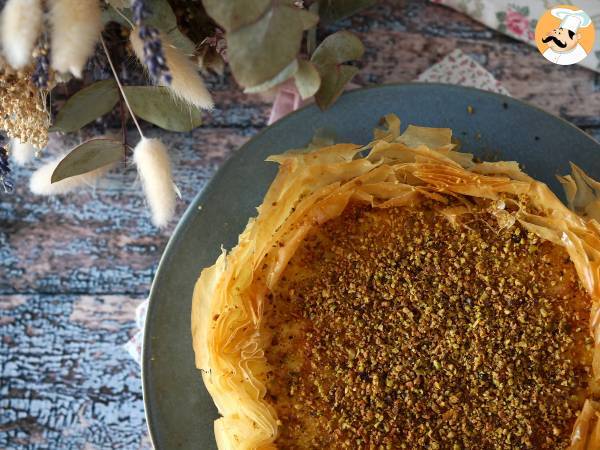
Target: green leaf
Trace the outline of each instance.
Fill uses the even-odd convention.
[[[266,12],[271,4],[271,0],[203,0],[203,4],[205,9],[208,14],[212,18],[227,31],[234,31],[244,26],[258,21]]]
[[[321,74],[322,79],[320,88],[315,96],[315,100],[318,106],[322,109],[326,109],[333,104],[342,93],[347,82],[349,82],[359,70],[357,67],[346,65],[343,65],[334,67],[326,72]]]
[[[131,23],[124,18],[117,10],[117,7],[111,3],[109,7],[102,10],[102,23],[106,24],[110,22],[115,22],[131,30]],[[119,11],[124,12],[120,8]]]
[[[352,15],[367,7],[374,5],[377,0],[319,0],[319,14],[323,24],[329,24]]]
[[[51,184],[73,176],[80,175],[117,162],[123,158],[124,152],[124,147],[122,142],[110,139],[93,139],[83,143],[75,148],[61,160],[55,169],[51,177]]]
[[[303,100],[312,96],[319,90],[321,82],[321,78],[315,66],[310,61],[300,60],[298,70],[295,75],[295,84]]]
[[[315,95],[315,99],[320,108],[325,109],[332,105],[342,93],[346,83],[358,72],[358,68],[342,63],[358,59],[364,54],[364,46],[356,36],[346,31],[341,31],[329,36],[319,45],[312,56],[311,60],[318,70],[321,77],[321,84],[319,89]]]
[[[128,7],[131,5],[131,1],[127,0],[107,0],[107,3],[114,8],[123,9]]]
[[[258,20],[239,29],[227,33],[228,54],[228,60],[234,76],[239,84],[244,87],[253,87],[271,80],[293,62],[299,52],[304,28],[317,20],[315,15],[283,2],[274,2],[272,8],[260,16]]]
[[[307,30],[306,43],[306,49],[309,56],[312,55],[317,46],[317,27],[315,26]],[[319,4],[316,2],[309,5],[309,11],[314,14],[318,15]]]
[[[360,59],[364,52],[364,47],[361,41],[353,34],[347,31],[340,31],[326,37],[317,48],[311,57],[311,61],[318,66],[323,66],[333,64],[341,64],[350,61]]]
[[[179,30],[176,16],[167,0],[145,0],[151,13],[151,14],[146,21],[147,24],[155,26],[166,33],[173,45],[185,53],[189,55],[193,54],[195,50],[195,44]]]
[[[292,77],[298,72],[299,65],[297,60],[294,60],[287,66],[278,74],[272,79],[265,82],[259,85],[245,88],[243,93],[255,93],[262,92],[280,84]]]
[[[54,124],[48,131],[61,131],[66,133],[75,131],[112,110],[119,98],[117,86],[114,80],[110,79],[97,82],[82,89],[68,99],[59,111]]]
[[[312,12],[302,9],[296,8],[298,16],[302,22],[302,26],[304,30],[310,29],[316,26],[319,21],[319,16]]]
[[[199,126],[202,122],[201,112],[196,108],[192,107],[185,103],[176,99],[166,87],[148,86],[125,86],[124,90],[134,114],[144,120],[167,130],[179,132],[187,132]]]

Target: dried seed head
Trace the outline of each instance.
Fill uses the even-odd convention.
[[[176,192],[172,177],[171,164],[167,149],[162,142],[157,139],[142,138],[135,148],[133,158],[137,167],[145,195],[151,210],[153,223],[158,227],[163,227],[167,225],[174,215],[175,210]]]
[[[32,82],[30,72],[16,72],[3,69],[0,63],[0,112],[0,130],[4,130],[9,137],[18,139],[22,142],[28,142],[39,148],[43,148],[48,140],[48,130],[50,122],[49,114],[46,107],[45,93],[39,90]]]
[[[2,18],[0,28],[3,51],[9,64],[15,69],[22,69],[30,63],[33,49],[41,31],[43,20],[43,12],[40,0],[9,0],[2,11]]]
[[[101,8],[98,0],[51,0],[50,21],[52,27],[51,42],[52,49],[51,62],[53,70],[64,73],[70,72],[76,77],[80,78],[88,58],[94,53],[102,28]]]

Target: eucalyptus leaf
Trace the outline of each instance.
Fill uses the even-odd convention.
[[[119,10],[111,3],[109,7],[102,10],[102,23],[106,24],[110,22],[115,22],[127,28],[131,29],[131,23],[122,16],[124,15],[119,14],[120,8]]]
[[[131,5],[131,1],[129,0],[107,0],[107,3],[111,6],[115,8],[122,9],[129,7]]]
[[[358,12],[363,9],[376,4],[376,0],[318,0],[319,8],[319,13],[321,20],[324,24],[329,24],[345,18],[357,13]]]
[[[321,82],[321,78],[318,71],[312,63],[304,60],[300,60],[298,70],[295,75],[295,84],[303,100],[312,96],[319,90]]]
[[[274,78],[256,86],[248,87],[244,89],[244,93],[255,93],[262,92],[266,90],[270,89],[282,83],[295,75],[298,71],[299,65],[297,60],[293,60],[291,64],[286,67],[278,74]]]
[[[165,32],[173,45],[185,53],[189,55],[193,54],[195,50],[195,44],[179,30],[176,16],[167,0],[145,0],[151,13],[150,16],[146,19],[146,23],[154,26]]]
[[[308,29],[306,39],[306,49],[309,56],[312,55],[317,45],[317,28],[318,27],[314,26]],[[314,14],[318,15],[319,6],[319,2],[313,2],[309,7],[309,11]]]
[[[358,37],[347,31],[338,31],[324,39],[312,55],[311,60],[316,66],[323,66],[331,64],[341,64],[350,61],[360,59],[364,52],[364,46]]]
[[[319,89],[315,96],[316,102],[320,108],[325,109],[332,105],[342,93],[346,83],[358,72],[358,68],[342,63],[358,59],[364,54],[364,46],[358,38],[351,33],[346,31],[339,31],[327,37],[317,48],[311,57],[311,61],[316,67],[321,77],[321,84]]]
[[[118,87],[113,79],[96,82],[82,89],[68,99],[59,111],[54,124],[48,131],[61,131],[66,133],[75,131],[112,110],[119,99]]]
[[[51,183],[55,183],[67,178],[87,173],[105,166],[119,161],[123,158],[124,152],[124,147],[122,142],[116,140],[99,138],[87,141],[76,147],[60,161],[51,176]]]
[[[175,28],[168,32],[167,35],[169,38],[171,44],[180,50],[185,54],[189,56],[193,55],[196,50],[196,46],[193,41],[186,36],[177,28]]]
[[[274,2],[272,7],[256,21],[241,28],[227,33],[228,55],[228,60],[234,76],[239,84],[244,87],[253,87],[271,80],[293,62],[300,50],[300,46],[304,29],[310,23],[316,23],[316,15],[284,2]],[[312,21],[307,20],[310,14]]]
[[[125,86],[124,90],[134,114],[144,120],[167,130],[181,132],[187,132],[199,126],[202,122],[201,112],[196,108],[176,99],[167,88],[154,86]]]
[[[227,31],[234,31],[242,27],[255,22],[259,20],[267,11],[272,2],[268,0],[203,0],[203,4],[205,9],[208,14],[212,18]]]
[[[346,84],[352,79],[359,69],[356,67],[348,65],[339,65],[341,66],[330,67],[325,73],[321,73],[321,86],[315,96],[315,100],[318,106],[322,109],[326,109],[336,101],[343,91]]]
[[[145,21],[148,24],[159,27],[163,31],[167,32],[176,27],[177,27],[177,19],[168,1],[166,0],[143,0],[147,7],[151,13]]]
[[[302,26],[304,30],[310,29],[316,26],[319,21],[319,16],[316,14],[307,10],[301,9],[296,8],[298,16],[302,22]]]

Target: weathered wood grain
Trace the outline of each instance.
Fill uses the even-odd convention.
[[[6,272],[0,279],[0,294],[21,293],[123,293],[146,294],[158,259],[173,227],[159,232],[150,224],[139,181],[134,168],[126,163],[115,170],[95,188],[86,188],[78,192],[54,198],[34,197],[28,191],[27,181],[31,168],[16,170],[17,188],[13,196],[0,196],[0,258]],[[189,134],[172,134],[162,137],[170,148],[175,170],[175,180],[183,194],[177,210],[179,215],[229,154],[237,148],[253,130],[200,128]],[[55,139],[47,151],[48,159],[65,143]],[[160,131],[151,129],[148,136],[158,136]]]
[[[0,334],[0,448],[43,448],[72,450],[86,448],[105,448],[126,449],[147,448],[147,441],[143,441],[144,419],[138,366],[122,347],[135,331],[132,319],[136,305],[143,299],[128,296],[17,295],[8,297],[0,295],[0,315],[3,319]]]
[[[121,347],[134,332],[134,308],[147,294],[158,261],[174,225],[159,232],[151,226],[134,168],[129,163],[121,165],[96,187],[62,197],[50,198],[35,197],[28,191],[27,180],[36,164],[14,170],[18,188],[13,196],[0,195],[0,448],[57,449],[104,448],[149,448],[144,426],[139,369]],[[513,95],[569,119],[600,139],[600,76],[579,67],[562,68],[549,63],[532,48],[493,31],[452,10],[420,0],[396,1],[388,0],[358,16],[343,21],[337,28],[351,28],[365,43],[367,50],[356,84],[363,85],[409,81],[458,46],[492,72]],[[175,178],[183,197],[176,212],[179,216],[224,160],[251,136],[266,125],[270,104],[268,96],[244,96],[228,74],[221,77],[213,75],[207,81],[218,105],[214,111],[206,114],[204,126],[190,133],[178,134],[149,130],[149,136],[160,136],[170,149],[174,162]],[[89,134],[84,131],[80,137],[54,138],[43,160],[51,159]]]

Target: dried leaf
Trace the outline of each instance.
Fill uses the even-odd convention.
[[[295,10],[302,23],[303,30],[307,30],[312,28],[316,26],[319,21],[319,16],[316,14],[307,10],[294,7],[294,11]]]
[[[313,54],[311,60],[318,70],[321,77],[321,82],[320,87],[315,96],[316,102],[321,109],[326,109],[334,103],[341,94],[345,86],[353,77],[358,72],[358,68],[342,63],[358,59],[364,54],[364,47],[360,40],[350,32],[344,31],[340,31],[328,36],[317,48]]]
[[[146,21],[147,24],[155,26],[166,33],[171,43],[176,47],[188,55],[192,55],[195,50],[195,44],[179,30],[176,16],[167,0],[145,0],[152,13]]]
[[[148,86],[125,86],[124,90],[133,111],[139,118],[158,126],[166,130],[181,132],[189,131],[199,126],[202,122],[201,112],[196,108],[191,107],[176,99],[166,87]]]
[[[326,37],[317,48],[311,57],[311,61],[318,66],[324,66],[334,64],[341,64],[346,62],[360,59],[364,52],[364,47],[361,41],[353,34],[347,31],[340,31]]]
[[[129,7],[132,3],[128,0],[107,0],[107,1],[112,7],[122,9]]]
[[[60,161],[51,176],[51,183],[55,183],[64,179],[89,172],[119,161],[123,158],[124,152],[124,147],[122,142],[110,139],[106,139],[100,138],[87,141],[76,147]]]
[[[329,24],[353,15],[365,8],[375,4],[377,0],[321,0],[318,2],[319,6],[319,13],[321,20],[324,24]]]
[[[66,133],[75,131],[112,110],[119,99],[118,89],[114,80],[110,79],[97,82],[82,89],[68,99],[59,111],[54,124],[49,131],[61,131]]]
[[[270,89],[282,83],[295,75],[298,70],[299,65],[297,60],[293,60],[292,63],[285,68],[278,74],[272,79],[266,82],[256,86],[248,87],[244,89],[244,93],[255,93],[262,92],[266,90]]]
[[[323,110],[328,108],[336,101],[343,91],[346,84],[352,79],[359,69],[353,66],[345,65],[330,68],[325,74],[321,74],[322,77],[321,86],[315,96],[315,100],[318,106]]]
[[[228,59],[234,76],[239,84],[244,87],[253,87],[269,81],[275,77],[293,62],[299,52],[304,29],[315,25],[318,20],[317,16],[305,10],[298,8],[287,2],[275,2],[269,10],[260,16],[258,20],[241,28],[227,33]]]
[[[203,0],[203,4],[207,14],[211,17],[220,25],[228,31],[234,31],[244,26],[252,23],[258,21],[261,16],[265,13],[271,4],[271,0],[255,0],[251,1],[245,0],[230,0],[226,1],[220,0]]]
[[[315,66],[310,61],[300,60],[298,70],[295,75],[295,84],[303,100],[312,96],[319,90],[321,82],[321,78]]]
[[[102,10],[102,23],[106,24],[110,22],[115,22],[126,28],[131,28],[130,22],[126,20],[123,16],[117,12],[117,8],[111,3],[109,7]],[[131,19],[131,15],[124,12],[128,10],[124,10],[118,9],[120,11],[130,19]]]
[[[315,26],[308,29],[306,39],[306,49],[308,56],[312,55],[317,46],[317,27]],[[309,11],[314,14],[318,15],[319,6],[318,2],[313,2],[309,7]]]

